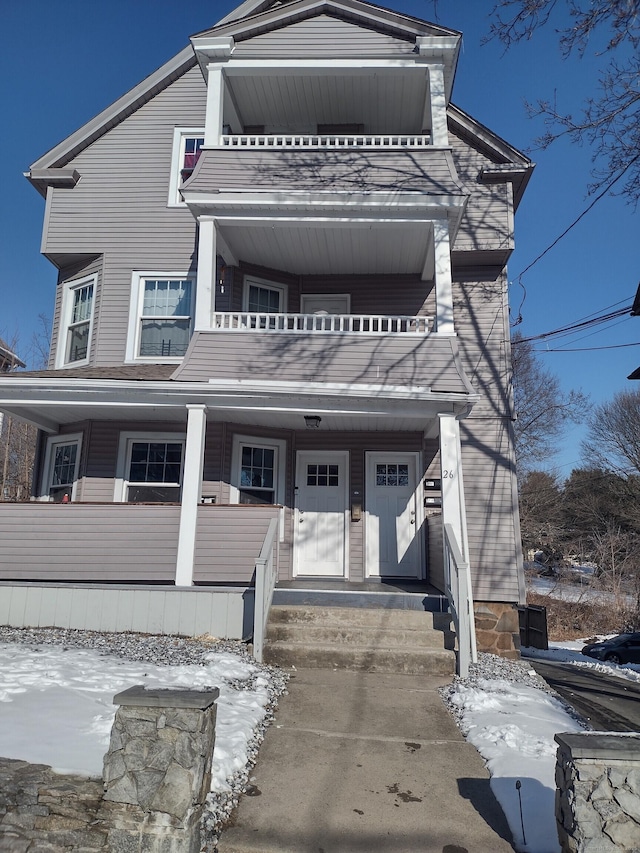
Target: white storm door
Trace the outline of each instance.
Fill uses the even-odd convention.
[[[367,453],[366,492],[366,574],[371,577],[389,577],[421,578],[423,549],[420,538],[422,527],[422,509],[417,497],[417,472],[419,453]]]
[[[296,491],[294,521],[294,575],[302,576],[344,577],[346,572],[347,535],[347,510],[348,490],[347,485],[348,453],[322,451],[314,452],[302,451],[297,454]]]

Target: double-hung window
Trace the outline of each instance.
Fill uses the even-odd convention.
[[[60,503],[73,501],[75,497],[80,459],[81,435],[75,434],[52,437],[48,440],[46,448],[44,468],[44,480],[41,492],[41,500]]]
[[[91,337],[96,277],[93,276],[65,283],[63,287],[62,302],[60,320],[60,332],[56,358],[56,367],[63,367],[69,365],[79,366],[88,362]]]
[[[127,350],[127,362],[142,359],[154,361],[178,361],[186,352],[192,332],[193,306],[195,291],[195,279],[172,275],[144,274],[136,273],[133,278],[132,289],[132,299]]]
[[[122,433],[121,438],[118,464],[117,489],[116,498],[126,502],[156,503],[161,502],[180,502],[183,471],[184,449],[184,437],[178,434],[166,434]]]
[[[185,206],[180,193],[180,188],[191,175],[197,163],[204,145],[204,130],[200,128],[175,128],[174,133],[168,204],[172,206]]]
[[[263,315],[285,313],[287,309],[287,286],[248,277],[244,280],[243,309],[247,313],[261,316],[251,318],[251,328],[268,328],[273,329],[277,328],[277,317],[269,318]]]

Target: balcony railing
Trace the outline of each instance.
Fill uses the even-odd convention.
[[[221,330],[239,332],[248,332],[309,333],[313,334],[332,333],[343,333],[369,335],[383,335],[394,334],[423,335],[428,333],[432,324],[433,318],[426,316],[407,316],[319,314],[242,312],[216,312],[213,316],[213,328]]]
[[[308,148],[312,149],[325,148],[337,149],[370,148],[419,148],[431,146],[431,138],[429,134],[407,135],[390,134],[330,135],[279,134],[230,134],[221,137],[223,147],[244,148]]]

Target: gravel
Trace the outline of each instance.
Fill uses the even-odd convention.
[[[229,779],[231,791],[209,794],[202,823],[203,851],[215,851],[220,832],[230,819],[242,793],[251,790],[250,775],[266,730],[273,720],[278,698],[286,692],[289,675],[278,668],[256,662],[249,652],[246,644],[240,641],[218,639],[206,636],[197,638],[127,633],[107,633],[70,629],[46,628],[14,628],[0,626],[0,642],[21,644],[33,647],[49,645],[62,647],[66,649],[77,648],[90,649],[105,655],[116,656],[127,660],[148,662],[161,666],[206,665],[210,653],[231,653],[254,665],[255,671],[249,678],[230,680],[225,683],[232,689],[251,689],[258,675],[264,674],[268,682],[268,702],[263,720],[256,728],[247,746],[248,764]]]

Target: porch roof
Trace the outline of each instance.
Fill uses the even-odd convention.
[[[205,406],[208,420],[294,430],[305,429],[304,415],[315,415],[321,418],[320,429],[326,431],[422,431],[430,429],[439,412],[466,415],[478,397],[467,385],[467,390],[454,392],[437,392],[426,386],[412,385],[394,386],[369,383],[365,384],[219,379],[208,382],[121,379],[107,378],[72,378],[67,371],[50,371],[43,374],[24,374],[10,380],[0,377],[0,409],[51,434],[56,434],[66,425],[88,420],[186,424],[189,406]]]

